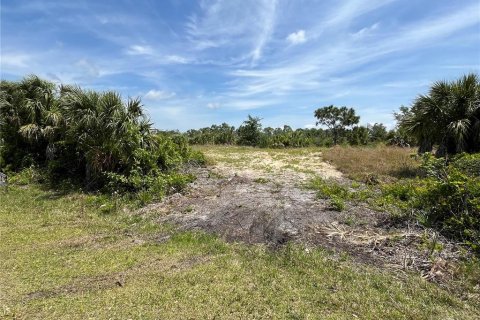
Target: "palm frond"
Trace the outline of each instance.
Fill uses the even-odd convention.
[[[31,123],[23,126],[19,129],[19,133],[25,138],[30,141],[34,141],[38,140],[41,136],[41,130],[39,126],[35,124]]]

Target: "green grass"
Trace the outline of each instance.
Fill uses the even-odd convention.
[[[83,319],[88,318],[107,319],[161,319],[216,318],[238,319],[259,318],[295,319],[384,318],[476,318],[480,311],[479,305],[458,299],[434,284],[424,281],[416,275],[402,276],[353,263],[347,258],[339,259],[322,250],[306,250],[299,246],[291,245],[277,251],[270,251],[261,246],[249,246],[238,244],[228,244],[213,236],[200,233],[176,233],[171,227],[159,225],[153,222],[154,217],[136,215],[122,209],[104,214],[94,196],[77,193],[60,195],[33,185],[23,186],[11,186],[7,194],[0,190],[0,305],[0,315],[7,319]]]

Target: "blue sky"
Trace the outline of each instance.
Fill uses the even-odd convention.
[[[262,118],[264,126],[310,127],[316,123],[312,113],[316,108],[331,104],[356,108],[362,123],[383,122],[391,128],[394,124],[392,113],[402,105],[409,105],[418,94],[426,92],[433,81],[454,79],[467,72],[480,72],[480,0],[420,0],[416,1],[374,0],[315,1],[293,0],[220,0],[191,1],[98,0],[92,1],[2,0],[1,5],[1,79],[15,80],[32,73],[57,82],[67,83],[98,90],[117,90],[126,98],[140,96],[156,128],[185,130],[225,122],[237,126],[250,114]]]

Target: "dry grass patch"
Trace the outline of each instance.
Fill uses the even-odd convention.
[[[416,149],[412,148],[402,148],[385,146],[368,147],[337,146],[323,150],[323,159],[331,163],[339,170],[350,178],[357,180],[364,181],[368,178],[376,178],[384,181],[393,180],[400,178],[412,177],[416,175],[418,170],[419,164],[411,155],[416,153]]]

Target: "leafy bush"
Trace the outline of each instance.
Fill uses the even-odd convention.
[[[346,207],[345,201],[341,198],[336,196],[332,196],[330,202],[331,208],[337,211],[343,211]]]
[[[475,154],[471,154],[463,153],[459,155],[457,155],[454,159],[453,157],[452,166],[453,166],[458,169],[467,174],[473,176],[480,176],[480,153]]]
[[[346,187],[339,184],[333,181],[326,181],[320,177],[316,177],[310,181],[308,186],[309,188],[317,191],[317,197],[323,199],[329,199],[333,197],[347,199],[351,197],[350,192]]]
[[[436,158],[427,152],[423,157],[422,169],[427,177],[398,182],[383,188],[383,199],[396,200],[396,204],[407,212],[413,211],[419,221],[425,225],[437,228],[444,234],[460,240],[480,252],[480,176],[470,174],[471,167],[464,165],[472,161],[477,164],[478,155],[462,156],[448,163],[444,158]]]
[[[436,159],[428,153],[424,157],[424,163],[429,179],[423,189],[418,189],[419,196],[416,205],[425,217],[427,223],[440,227],[443,232],[463,240],[470,245],[476,250],[480,250],[480,176],[476,175],[470,175],[466,172],[458,168],[454,161],[449,165],[445,163],[442,159]],[[461,166],[465,163],[460,163],[460,168]]]

